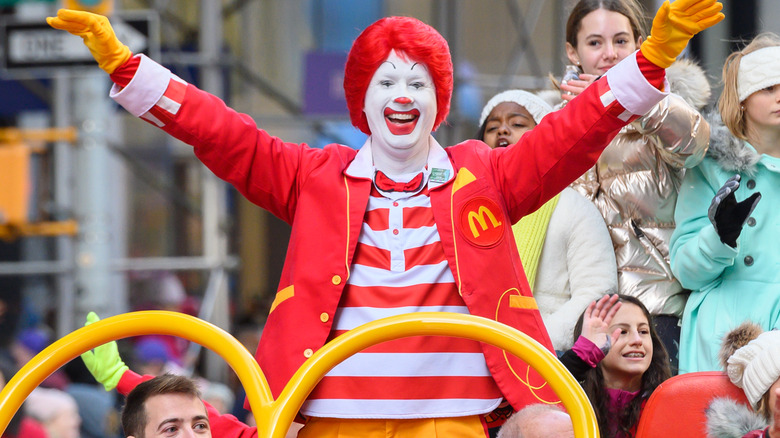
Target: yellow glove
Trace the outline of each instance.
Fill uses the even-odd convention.
[[[668,0],[666,0],[658,11],[654,19],[650,35],[646,41],[641,45],[640,50],[646,59],[659,67],[668,68],[687,45],[689,40],[697,33],[720,22],[725,16],[720,12],[723,6],[720,2],[713,0],[677,0],[670,4]]]
[[[130,49],[118,40],[108,20],[105,16],[83,11],[60,9],[55,17],[47,17],[46,22],[54,28],[68,31],[74,35],[81,36],[93,56],[103,70],[110,74],[127,61],[132,55]]]

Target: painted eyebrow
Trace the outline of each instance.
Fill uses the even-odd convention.
[[[395,70],[396,68],[396,67],[391,61],[387,60],[382,63],[389,63]]]

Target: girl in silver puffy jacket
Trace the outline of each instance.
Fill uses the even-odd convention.
[[[675,227],[674,214],[678,191],[686,168],[694,167],[703,159],[709,143],[709,126],[698,110],[708,103],[710,87],[702,69],[691,61],[678,61],[667,70],[671,94],[642,117],[624,128],[605,150],[595,166],[573,184],[573,188],[592,201],[600,211],[610,232],[617,260],[619,293],[639,298],[654,316],[656,327],[669,353],[675,370],[680,331],[679,324],[688,294],[673,276],[669,263],[669,242]],[[632,54],[642,42],[644,33],[640,19],[643,15],[640,6],[632,0],[581,0],[573,8],[566,26],[566,49],[569,60],[580,68],[579,78],[561,84],[563,101],[568,101],[622,59]]]

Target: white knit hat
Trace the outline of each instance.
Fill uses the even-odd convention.
[[[552,107],[545,101],[541,98],[531,93],[522,90],[514,89],[510,89],[502,92],[492,97],[483,108],[479,121],[479,126],[482,126],[490,113],[496,106],[504,102],[513,102],[525,108],[532,116],[537,125],[545,115],[552,111]]]
[[[728,360],[727,374],[732,383],[743,389],[748,400],[755,409],[758,402],[780,376],[780,331],[774,330],[763,333],[743,347],[737,350]]]
[[[780,84],[780,46],[773,46],[760,49],[743,56],[740,61],[737,84],[739,101],[741,102],[755,92],[770,86]]]

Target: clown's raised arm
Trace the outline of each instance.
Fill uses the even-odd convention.
[[[430,135],[447,117],[453,85],[453,70],[447,41],[431,27],[410,17],[384,17],[366,28],[352,45],[345,68],[344,85],[351,121],[370,137],[359,150],[334,143],[321,149],[285,142],[258,128],[252,118],[229,109],[221,100],[176,77],[170,71],[143,55],[134,56],[117,40],[105,16],[61,9],[48,23],[82,37],[100,65],[115,82],[110,96],[132,113],[194,147],[195,155],[218,176],[234,185],[246,198],[291,224],[292,231],[282,276],[256,355],[274,396],[278,396],[296,370],[329,340],[353,328],[383,316],[422,311],[460,312],[485,317],[518,328],[552,351],[552,346],[522,269],[510,225],[541,205],[589,169],[620,128],[650,109],[664,97],[665,68],[669,66],[694,34],[722,20],[721,4],[714,0],[678,0],[663,5],[654,21],[651,35],[636,54],[625,59],[561,110],[549,115],[513,147],[493,149],[476,140],[444,148]],[[556,395],[528,365],[492,346],[467,340],[425,341],[409,337],[359,353],[330,371],[312,392],[301,410],[309,419],[310,436],[319,436],[315,418],[410,419],[457,417],[459,422],[490,413],[506,398],[516,410],[530,403],[557,402]],[[484,433],[479,418],[466,427]]]
[[[46,19],[51,26],[81,36],[102,69],[109,73],[115,84],[110,96],[131,113],[165,130],[174,136],[194,146],[196,155],[219,176],[231,183],[249,199],[288,221],[292,220],[296,193],[313,165],[331,155],[288,144],[258,129],[248,116],[235,113],[218,99],[199,90],[143,55],[132,56],[128,47],[118,41],[106,17],[82,11],[59,10],[57,16]],[[540,205],[588,169],[604,147],[621,126],[650,109],[663,97],[664,68],[669,66],[694,34],[722,20],[721,4],[713,0],[678,0],[671,4],[665,2],[654,20],[651,35],[638,52],[602,78],[579,104],[548,117],[524,142],[523,153],[512,154],[503,149],[476,154],[497,163],[490,164],[503,171],[497,178],[516,187],[505,191],[512,221]],[[365,30],[352,47],[346,67],[344,85],[351,118],[354,125],[371,136],[367,144],[372,165],[390,175],[399,175],[423,169],[436,142],[430,135],[447,116],[453,84],[451,59],[446,41],[433,30],[424,41],[414,41],[408,35],[424,35],[423,24],[410,18],[392,17],[380,20]],[[399,78],[401,67],[410,67],[407,72],[419,76]],[[534,180],[532,184],[516,184],[518,178]],[[350,153],[340,152],[341,159],[352,160]],[[302,155],[318,156],[315,160],[302,159]],[[389,35],[408,36],[390,40]]]

